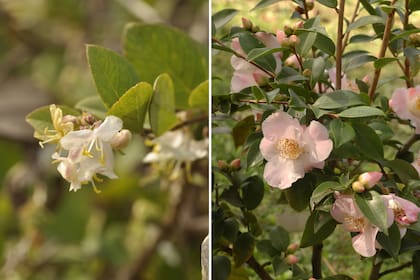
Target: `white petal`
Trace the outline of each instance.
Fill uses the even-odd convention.
[[[101,140],[106,142],[110,142],[116,133],[120,131],[123,127],[123,123],[121,119],[115,116],[109,115],[111,116],[107,116],[103,122],[98,128],[94,129],[94,133],[96,137],[97,137]]]
[[[78,149],[79,149],[87,144],[90,140],[93,134],[93,130],[83,129],[85,130],[74,131],[70,132],[63,137],[62,139],[61,137],[60,143],[61,147],[67,150]]]

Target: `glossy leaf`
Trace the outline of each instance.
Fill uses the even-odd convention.
[[[390,161],[385,161],[384,164],[387,167],[391,168],[391,170],[395,172],[401,181],[402,182],[406,184],[411,180],[418,180],[419,176],[418,177],[418,173],[411,164],[404,160],[399,159],[395,159]]]
[[[384,58],[380,58],[375,61],[374,60],[374,65],[375,69],[379,69],[383,67],[392,62],[397,61],[398,61],[398,58],[392,57],[386,57]]]
[[[397,261],[398,261],[398,257],[400,249],[401,241],[400,231],[397,225],[394,223],[389,229],[389,236],[388,236],[381,232],[378,233],[377,238],[376,238],[379,243],[386,252]]]
[[[330,122],[329,127],[329,129],[330,135],[334,143],[334,147],[339,147],[344,144],[354,139],[355,135],[355,132],[351,125],[345,122],[343,122],[339,119],[334,119]]]
[[[125,56],[134,66],[142,81],[146,81],[152,84],[161,73],[168,73],[173,80],[175,92],[175,100],[176,108],[184,108],[188,107],[188,98],[193,89],[208,78],[208,69],[207,52],[205,47],[192,39],[184,33],[173,28],[161,25],[137,24],[127,24],[123,38]]]
[[[353,107],[345,110],[339,113],[338,116],[344,118],[360,118],[365,117],[380,116],[384,116],[384,112],[381,110],[377,108],[369,106],[356,106],[358,107]]]
[[[368,16],[364,16],[359,18],[348,26],[346,32],[347,33],[355,29],[371,24],[380,23],[384,24],[385,23],[383,18],[378,16],[370,15]]]
[[[231,271],[231,266],[230,261],[226,256],[222,256],[218,255],[217,256],[213,256],[212,261],[212,275],[213,279],[218,280],[227,280],[229,276]]]
[[[121,118],[124,124],[124,127],[136,132],[142,131],[146,114],[153,92],[152,86],[149,83],[141,82],[131,88],[112,106],[108,112],[109,115],[114,115]]]
[[[290,243],[290,240],[288,231],[283,228],[284,227],[278,226],[271,230],[269,235],[272,246],[276,249],[282,252],[286,251],[287,248]]]
[[[318,211],[314,211],[309,217],[306,223],[305,227],[300,243],[300,247],[304,248],[318,244],[319,244],[324,240],[334,231],[337,224],[333,218],[329,215]],[[321,221],[322,226],[315,226]]]
[[[334,181],[326,181],[317,186],[313,192],[310,199],[310,204],[311,208],[313,208],[318,204],[327,196],[331,194],[335,191],[343,190],[347,187],[339,183]]]
[[[356,133],[355,141],[358,149],[363,155],[370,159],[380,161],[383,159],[384,155],[383,147],[381,141],[379,137],[373,129],[366,125],[359,123],[353,124],[353,128]]]
[[[83,111],[88,112],[101,119],[104,119],[106,115],[107,111],[102,101],[98,95],[94,95],[96,96],[90,96],[83,99],[78,102],[75,106],[76,109]]]
[[[339,90],[324,94],[320,96],[312,106],[322,109],[335,109],[344,108],[350,106],[360,105],[364,104],[364,102],[359,95],[353,92],[349,91],[342,90]]]
[[[87,45],[87,56],[92,75],[98,92],[105,105],[109,108],[130,88],[139,82],[139,77],[136,72],[134,67],[123,57],[111,50],[95,45]]]
[[[150,104],[149,115],[150,124],[151,128],[156,135],[156,136],[160,136],[174,126],[177,122],[177,118],[175,112],[175,105],[174,86],[171,77],[167,74],[161,74],[156,80],[153,86],[153,94],[152,99]]]
[[[355,200],[359,208],[362,212],[365,217],[373,224],[377,226],[381,231],[388,235],[387,210],[384,202],[382,197],[375,191],[366,192],[361,194],[355,194]]]
[[[248,177],[242,185],[242,199],[245,206],[248,210],[252,210],[254,209],[259,205],[263,198],[264,194],[264,184],[262,180],[261,180],[259,176],[251,176],[253,177]]]
[[[26,122],[30,124],[34,129],[36,131],[40,133],[44,132],[46,128],[49,129],[54,129],[51,118],[51,116],[49,106],[50,108],[49,104],[48,106],[44,106],[36,109],[30,113],[26,116]],[[63,116],[67,114],[74,115],[80,115],[80,112],[69,107],[61,105],[58,106],[63,112]]]
[[[208,80],[207,80],[198,85],[191,93],[189,97],[189,101],[188,102],[190,107],[195,108],[202,109],[200,110],[208,111],[209,101],[209,84]]]
[[[233,257],[235,265],[235,267],[239,267],[240,266],[248,260],[253,254],[255,246],[255,241],[251,234],[247,232],[240,234],[233,245]]]
[[[224,9],[219,11],[212,16],[212,22],[214,25],[216,29],[220,29],[222,27],[234,18],[234,17],[238,12],[238,10],[234,9]]]

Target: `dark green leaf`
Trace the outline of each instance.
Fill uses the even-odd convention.
[[[255,243],[254,239],[251,235],[251,234],[246,232],[240,234],[233,245],[233,257],[236,268],[240,266],[244,263],[253,255],[253,252],[255,247]]]
[[[313,208],[319,203],[327,196],[335,191],[342,190],[344,190],[346,187],[337,182],[333,181],[326,181],[317,186],[313,192],[311,197],[310,200],[310,204],[311,208]]]
[[[126,26],[123,38],[124,47],[124,51],[127,58],[134,66],[142,81],[146,81],[152,84],[159,75],[163,73],[168,73],[173,80],[175,92],[175,100],[176,108],[184,108],[188,107],[188,98],[193,89],[208,78],[208,69],[207,52],[206,47],[193,40],[189,36],[182,32],[173,28],[162,25],[152,25],[133,23]]]
[[[369,62],[376,61],[377,58],[374,56],[364,53],[358,55],[352,56],[349,58],[345,57],[347,58],[344,60],[343,68],[344,66],[344,72],[348,72],[349,71],[365,64]]]
[[[371,36],[364,34],[358,34],[351,37],[349,42],[352,43],[360,43],[371,42],[374,38]]]
[[[330,122],[329,127],[329,129],[330,135],[333,141],[336,148],[354,139],[355,135],[355,132],[351,125],[347,123],[343,122],[339,119],[334,119]]]
[[[259,205],[263,198],[264,194],[264,184],[260,177],[258,176],[251,176],[253,177],[248,177],[242,185],[242,199],[245,206],[248,210],[252,210],[254,209]]]
[[[212,278],[216,280],[227,280],[230,274],[231,270],[231,265],[229,260],[226,256],[222,256],[218,255],[219,256],[213,256],[212,261]]]
[[[383,58],[380,58],[375,61],[374,60],[374,65],[375,69],[379,69],[390,63],[394,61],[398,61],[398,58],[392,57],[387,57]]]
[[[220,196],[220,199],[224,200],[236,207],[242,207],[244,206],[238,191],[232,186],[229,188],[224,190]]]
[[[152,86],[149,83],[141,82],[131,88],[125,93],[121,97],[117,102],[115,102],[108,112],[109,115],[114,115],[121,118],[124,124],[124,127],[136,132],[142,131],[146,114],[153,92]]]
[[[420,2],[417,0],[410,0],[409,3],[409,9],[412,11],[416,11],[420,10]]]
[[[216,12],[212,17],[212,23],[213,23],[215,28],[218,29],[222,27],[230,21],[238,12],[238,10],[234,9],[223,9],[223,10]]]
[[[258,241],[258,242],[256,246],[258,251],[267,255],[271,257],[275,256],[280,254],[280,251],[276,250],[272,245],[271,241],[266,239]]]
[[[291,89],[289,89],[290,98],[289,102],[289,106],[294,109],[297,110],[303,110],[305,107],[306,109],[306,102],[300,97]]]
[[[232,243],[235,241],[238,234],[239,228],[239,222],[234,218],[227,218],[223,223],[223,237],[231,243]]]
[[[286,230],[280,226],[276,226],[273,230],[270,231],[270,240],[273,247],[278,250],[282,252],[286,251],[288,246],[290,242],[289,234],[287,230]]]
[[[261,139],[257,141],[254,141],[249,147],[248,152],[246,158],[246,164],[247,168],[251,167],[261,162],[262,162],[263,158],[261,154],[259,148]]]
[[[313,185],[313,177],[307,174],[304,178],[300,179],[294,183],[293,182],[292,186],[284,191],[285,196],[289,204],[294,210],[298,211],[302,211],[308,207],[312,191]]]
[[[259,58],[268,55],[284,50],[284,48],[269,48],[265,47],[263,48],[257,48],[253,49],[249,52],[247,56],[247,60],[252,61],[254,61]]]
[[[335,109],[344,108],[350,106],[360,105],[365,104],[359,95],[350,91],[338,90],[330,93],[323,94],[320,98],[317,99],[313,106],[322,109]]]
[[[334,231],[337,224],[333,218],[328,214],[323,213],[318,211],[313,211],[306,223],[305,227],[300,243],[300,247],[304,248],[318,244],[319,244],[325,239]],[[317,226],[318,222],[322,224],[322,226]]]
[[[358,107],[354,107],[344,110],[337,115],[343,118],[359,118],[377,116],[384,116],[384,112],[381,110],[377,108],[369,106],[356,106]]]
[[[174,126],[177,122],[177,118],[175,112],[175,105],[174,86],[171,77],[167,74],[162,74],[156,78],[153,87],[153,96],[150,104],[149,117],[151,129],[152,129],[156,136],[160,136]]]
[[[316,40],[317,36],[318,33],[315,32],[302,29],[303,30],[299,30],[299,34],[298,36],[300,40],[300,42],[297,47],[296,49],[299,54],[303,56],[311,49],[314,44]]]
[[[276,3],[281,1],[283,0],[261,0],[261,1],[257,3],[257,5],[253,8],[250,10],[253,11],[259,9],[264,8],[268,6]]]
[[[234,126],[232,130],[232,134],[235,145],[235,147],[238,147],[244,144],[246,140],[253,130],[255,126],[254,116],[250,115],[240,121]]]
[[[320,50],[331,56],[333,56],[335,53],[335,45],[334,43],[329,37],[322,33],[318,32],[317,31],[317,36],[315,41],[314,44],[315,47]]]
[[[287,264],[282,257],[278,256],[274,256],[271,261],[272,262],[273,270],[274,268],[274,273],[276,276],[283,273],[289,269],[290,265]]]
[[[337,5],[337,0],[318,0],[316,1],[323,5],[330,8],[335,8]]]
[[[325,71],[325,59],[322,57],[318,57],[314,59],[312,65],[312,77],[313,81],[317,82],[322,76]]]
[[[359,18],[348,26],[346,32],[344,33],[347,33],[351,31],[360,27],[365,26],[371,24],[380,23],[384,24],[385,23],[383,18],[378,16],[370,15],[368,16],[364,16]]]
[[[369,192],[365,192],[361,194],[355,194],[355,200],[357,205],[364,215],[371,223],[375,225],[384,233],[388,236],[387,210],[384,202],[382,196],[375,191],[371,191]]]
[[[324,280],[354,280],[354,279],[346,275],[339,274],[340,275],[329,276],[322,279]]]
[[[408,39],[410,34],[413,34],[420,33],[420,29],[418,28],[416,29],[412,29],[405,31],[404,31],[393,37],[392,38],[390,41],[390,43],[396,40],[401,39]]]
[[[130,88],[139,82],[139,78],[133,66],[123,57],[111,50],[95,45],[87,45],[87,56],[93,78],[98,92],[105,105],[109,108]]]
[[[359,124],[353,124],[353,128],[356,132],[356,136],[355,140],[358,150],[365,156],[370,159],[380,161],[384,158],[383,146],[379,137],[373,129],[366,125],[357,123]]]
[[[404,160],[399,159],[395,159],[390,161],[385,161],[384,164],[385,166],[390,168],[391,170],[395,172],[402,182],[406,184],[411,180],[417,180],[418,178],[418,173],[410,163]]]
[[[254,236],[258,236],[262,234],[262,230],[260,225],[256,217],[253,213],[249,211],[245,211],[244,214],[244,219],[245,219],[250,232]]]
[[[400,231],[396,223],[394,223],[389,229],[389,234],[388,236],[381,232],[379,232],[376,238],[376,239],[385,251],[392,257],[397,261],[401,243],[401,240]]]

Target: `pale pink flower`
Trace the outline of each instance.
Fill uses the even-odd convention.
[[[420,86],[416,86],[418,87],[405,89],[406,88],[400,88],[395,90],[389,102],[390,106],[399,118],[406,120],[408,119],[412,125],[417,129],[415,131],[418,135],[420,132]]]
[[[285,65],[290,66],[296,68],[300,68],[300,65],[298,59],[296,55],[293,54],[289,56],[285,61]]]
[[[376,253],[376,237],[379,231],[378,227],[374,225],[366,218],[358,207],[352,196],[348,195],[340,195],[336,195],[336,199],[330,211],[332,217],[337,221],[342,224],[346,231],[359,233],[352,237],[352,245],[355,251],[362,256],[367,257],[373,257]],[[392,216],[389,222],[389,224],[392,224]]]
[[[367,189],[371,188],[379,182],[382,177],[382,174],[383,173],[374,171],[375,172],[367,172],[363,173],[359,176],[358,181],[362,183]]]
[[[341,84],[341,89],[344,90],[349,90],[358,93],[359,91],[358,87],[354,80],[349,80],[346,75],[347,74],[342,73]],[[335,90],[337,82],[336,77],[336,67],[329,69],[328,73],[331,83]]]
[[[324,168],[324,162],[330,154],[333,145],[329,137],[327,129],[320,123],[316,121],[312,121],[308,127],[300,125],[298,120],[293,118],[288,114],[283,111],[271,114],[262,124],[262,131],[264,136],[260,144],[260,150],[262,155],[267,161],[264,171],[264,177],[269,185],[283,189],[289,188],[296,181],[304,176],[305,172],[309,171],[313,168]]]
[[[231,82],[231,92],[238,92],[248,87],[259,85],[261,81],[266,81],[270,76],[266,73],[257,67],[248,62],[242,58],[233,55],[231,58],[231,64],[234,69],[233,76]],[[260,41],[267,47],[272,48],[276,48],[281,47],[276,38],[276,37],[271,34],[263,32],[256,32],[255,37]],[[247,55],[240,45],[239,39],[235,37],[232,41],[231,48],[236,52],[245,58]],[[276,63],[275,73],[279,73],[281,70],[281,52],[273,53]]]
[[[394,219],[398,226],[400,230],[401,238],[405,235],[407,228],[410,224],[416,223],[418,219],[418,214],[420,213],[420,209],[417,205],[410,201],[397,196],[394,194],[390,194],[382,196],[388,201],[388,208],[392,210],[394,214]]]

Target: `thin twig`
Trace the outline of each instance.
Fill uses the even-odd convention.
[[[398,266],[394,268],[386,270],[380,273],[378,278],[379,278],[388,274],[391,273],[399,271],[409,267],[412,266],[413,263],[411,262],[412,261],[405,263]]]
[[[321,243],[319,244],[317,244],[312,247],[312,276],[317,279],[323,278],[322,277],[322,254],[323,244]]]
[[[413,86],[412,84],[410,68],[410,62],[407,56],[406,55],[404,63],[405,69],[404,74],[406,77],[406,84],[407,88],[409,88]],[[408,30],[409,24],[409,16],[411,13],[410,9],[409,8],[409,0],[405,0],[405,12],[403,24],[403,29],[404,31]],[[405,50],[407,43],[404,39],[403,43],[403,47]]]
[[[353,13],[352,17],[349,23],[350,24],[352,24],[355,20],[357,17],[359,13],[360,3],[360,1],[357,1],[356,6]],[[344,36],[343,44],[342,49],[342,53],[344,53],[344,51],[347,46],[348,40],[349,40],[350,32],[347,32]]]
[[[415,143],[420,140],[420,135],[416,134],[413,134],[401,148],[398,152],[397,155],[397,157],[400,156],[409,150],[411,146]]]
[[[343,32],[344,16],[345,0],[340,0],[339,7],[338,21],[337,36],[336,58],[336,86],[335,90],[341,90],[342,85],[341,84],[342,63],[343,45]]]
[[[375,280],[379,279],[380,272],[381,266],[382,266],[383,262],[378,262],[380,263],[375,264],[376,258],[375,256],[372,261],[372,266],[369,278],[369,280]]]

